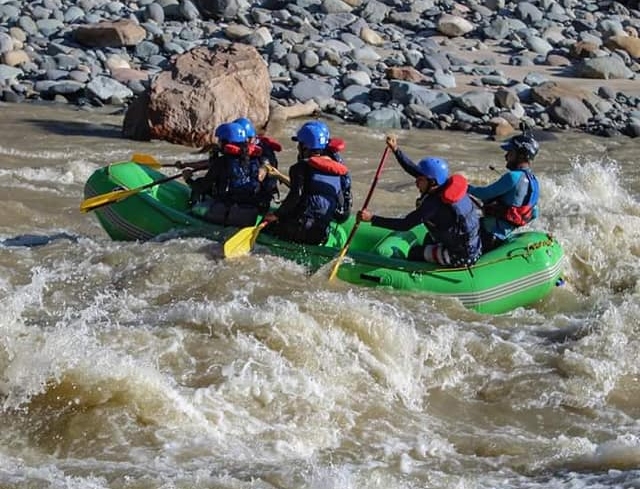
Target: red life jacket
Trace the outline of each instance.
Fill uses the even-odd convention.
[[[234,156],[238,156],[242,154],[242,148],[235,144],[227,143],[223,148],[223,152],[228,155]],[[258,146],[254,144],[250,144],[248,147],[249,156],[252,158],[258,157],[262,155],[262,149]]]
[[[343,176],[348,173],[348,168],[344,164],[340,163],[333,159],[327,156],[313,156],[308,159],[308,161],[311,167],[321,172],[333,175]]]
[[[441,199],[444,203],[451,204],[455,203],[461,200],[467,192],[468,186],[468,182],[464,176],[457,174],[453,174],[446,182],[443,190],[441,194]]]
[[[494,201],[487,204],[483,208],[485,215],[493,216],[503,220],[517,227],[524,226],[532,220],[533,216],[533,212],[538,199],[539,187],[537,180],[531,172],[523,170],[518,170],[525,172],[529,183],[528,190],[522,205],[518,206],[510,206],[498,201]]]
[[[283,149],[281,144],[276,140],[268,136],[258,136],[258,138],[261,144],[268,147],[275,152],[279,152]]]
[[[345,149],[346,145],[345,141],[343,139],[339,138],[330,138],[326,148],[329,152],[333,153],[337,153],[341,152]]]

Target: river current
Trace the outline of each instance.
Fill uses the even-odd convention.
[[[122,115],[82,111],[56,105],[1,105],[0,138],[0,488],[231,489],[587,488],[640,487],[640,341],[640,200],[639,141],[568,133],[545,134],[534,166],[541,183],[541,217],[530,226],[556,235],[565,250],[564,284],[539,304],[494,317],[466,310],[459,302],[327,281],[327,266],[311,276],[299,265],[263,253],[225,262],[205,238],[142,243],[111,241],[91,213],[79,213],[85,180],[99,167],[145,152],[166,163],[198,158],[190,148],[159,142],[141,143],[120,138]],[[498,143],[476,134],[413,130],[399,132],[399,144],[415,161],[428,154],[448,157],[452,169],[477,184],[493,181],[505,164]],[[346,139],[345,160],[352,170],[356,209],[361,206],[383,151],[385,132],[331,122],[332,134]],[[381,215],[398,216],[412,208],[417,193],[413,181],[390,157],[369,207]],[[286,145],[279,164],[285,171],[296,156],[290,137],[302,120],[290,120],[270,133]]]

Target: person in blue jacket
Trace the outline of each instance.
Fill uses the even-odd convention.
[[[295,137],[298,144],[298,158],[296,163],[290,167],[289,174],[291,185],[289,192],[278,209],[265,215],[264,220],[268,225],[264,231],[290,241],[309,244],[320,244],[327,240],[331,220],[344,221],[349,217],[351,201],[345,201],[345,195],[350,193],[351,182],[348,168],[342,163],[325,154],[328,142],[327,133],[315,124],[305,124],[297,132]]]
[[[539,144],[532,135],[525,131],[520,135],[515,136],[500,146],[505,152],[506,167],[509,171],[504,174],[495,182],[487,186],[469,186],[469,193],[483,202],[483,208],[484,216],[481,220],[481,235],[484,251],[488,252],[503,243],[512,233],[517,228],[523,226],[538,216],[539,184],[531,168],[531,164],[539,150]]]
[[[448,162],[442,158],[427,156],[415,164],[398,148],[395,136],[387,136],[387,144],[404,170],[415,178],[416,186],[420,192],[415,209],[403,218],[388,218],[375,215],[366,208],[358,213],[359,219],[377,226],[399,231],[407,231],[421,223],[428,228],[428,232],[424,243],[414,246],[409,250],[408,259],[414,261],[426,261],[449,267],[464,267],[473,265],[483,252],[479,232],[479,210],[467,193],[468,181],[461,175],[449,175]]]
[[[260,171],[260,162],[252,147],[247,142],[246,132],[243,127],[235,123],[224,123],[216,128],[215,135],[218,140],[217,149],[210,153],[207,173],[202,177],[193,180],[191,168],[183,170],[183,177],[192,190],[191,201],[192,213],[217,224],[242,227],[255,225],[258,216],[268,211],[273,195],[272,188],[263,184],[266,174]]]

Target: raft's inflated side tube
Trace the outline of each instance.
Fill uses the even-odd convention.
[[[399,232],[399,231],[391,233],[376,244],[374,251],[384,257],[407,259],[410,247],[419,244],[424,240],[425,232],[424,226],[420,225],[420,226],[408,231]]]

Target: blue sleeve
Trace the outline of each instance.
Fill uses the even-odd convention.
[[[372,225],[389,229],[396,231],[407,231],[422,223],[422,215],[419,209],[416,209],[403,218],[387,218],[378,216],[374,216],[371,221]]]
[[[496,181],[488,186],[482,187],[469,185],[468,190],[469,193],[485,202],[491,201],[507,193],[516,187],[519,180],[522,176],[523,172],[509,171],[503,175]]]
[[[396,159],[405,172],[406,172],[410,175],[415,178],[422,175],[422,174],[416,165],[412,161],[412,160],[405,155],[400,149],[396,149],[394,153]]]

